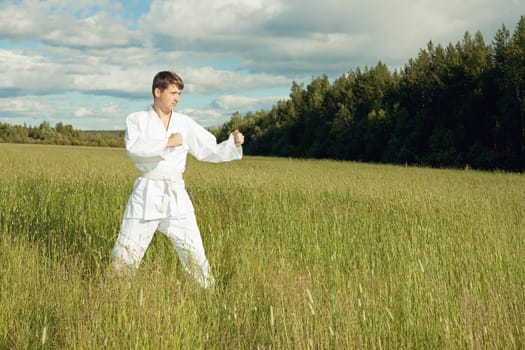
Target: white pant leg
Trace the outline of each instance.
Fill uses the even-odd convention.
[[[159,226],[160,220],[147,220],[149,221],[138,219],[123,219],[118,237],[112,252],[112,268],[117,271],[119,271],[126,267],[138,268],[158,226]]]
[[[209,263],[206,257],[201,236],[194,213],[192,212],[179,217],[167,219],[162,221],[159,230],[168,236],[173,244],[176,250],[184,270],[196,280],[202,287],[207,288],[212,287],[214,283],[214,278],[211,273]]]

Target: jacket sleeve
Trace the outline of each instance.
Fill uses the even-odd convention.
[[[134,162],[142,163],[147,162],[157,162],[165,158],[166,151],[167,137],[153,138],[145,136],[145,130],[147,126],[146,120],[141,121],[139,113],[128,115],[126,122],[125,144],[127,156]]]
[[[233,134],[230,134],[228,139],[218,144],[214,135],[207,130],[190,119],[190,124],[187,143],[189,148],[189,153],[193,155],[198,160],[215,163],[241,159],[243,155],[242,148],[241,146],[237,147],[234,142]]]

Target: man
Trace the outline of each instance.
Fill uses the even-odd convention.
[[[243,134],[236,130],[227,139],[218,145],[214,136],[187,116],[174,111],[185,83],[175,72],[164,71],[156,74],[152,83],[153,104],[148,110],[132,113],[127,117],[125,141],[127,154],[141,172],[134,184],[132,193],[128,201],[118,237],[112,252],[112,268],[117,271],[129,267],[137,269],[157,229],[168,236],[174,246],[185,271],[194,278],[204,289],[213,286],[214,282],[206,256],[194,213],[194,208],[186,191],[182,177],[188,152],[201,161],[218,162],[242,159]]]

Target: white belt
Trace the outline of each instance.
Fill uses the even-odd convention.
[[[169,182],[178,182],[182,180],[183,178],[181,173],[174,174],[170,173],[165,173],[153,171],[149,171],[151,172],[143,172],[140,177],[147,178],[153,180],[159,180]]]
[[[161,205],[161,211],[164,212],[166,211],[169,201],[170,193],[174,196],[177,202],[177,194],[175,185],[183,179],[181,173],[176,174],[159,172],[153,171],[148,172],[142,172],[141,177],[153,180],[159,180],[165,182],[165,186],[163,199]]]

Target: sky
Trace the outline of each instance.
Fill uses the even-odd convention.
[[[147,108],[152,104],[151,85],[153,76],[159,71],[170,70],[179,73],[186,84],[176,111],[186,114],[205,127],[213,127],[227,122],[235,111],[244,114],[250,111],[268,110],[280,100],[287,99],[293,81],[307,85],[314,78],[325,74],[332,80],[358,68],[372,67],[381,61],[392,70],[401,68],[430,42],[445,45],[458,43],[467,31],[473,34],[480,30],[487,44],[492,42],[496,31],[505,25],[512,33],[525,9],[524,0],[322,0],[163,0],[141,1],[78,0],[20,1],[0,0],[0,123],[37,126],[46,121],[52,126],[59,122],[84,130],[124,130],[126,115]]]

